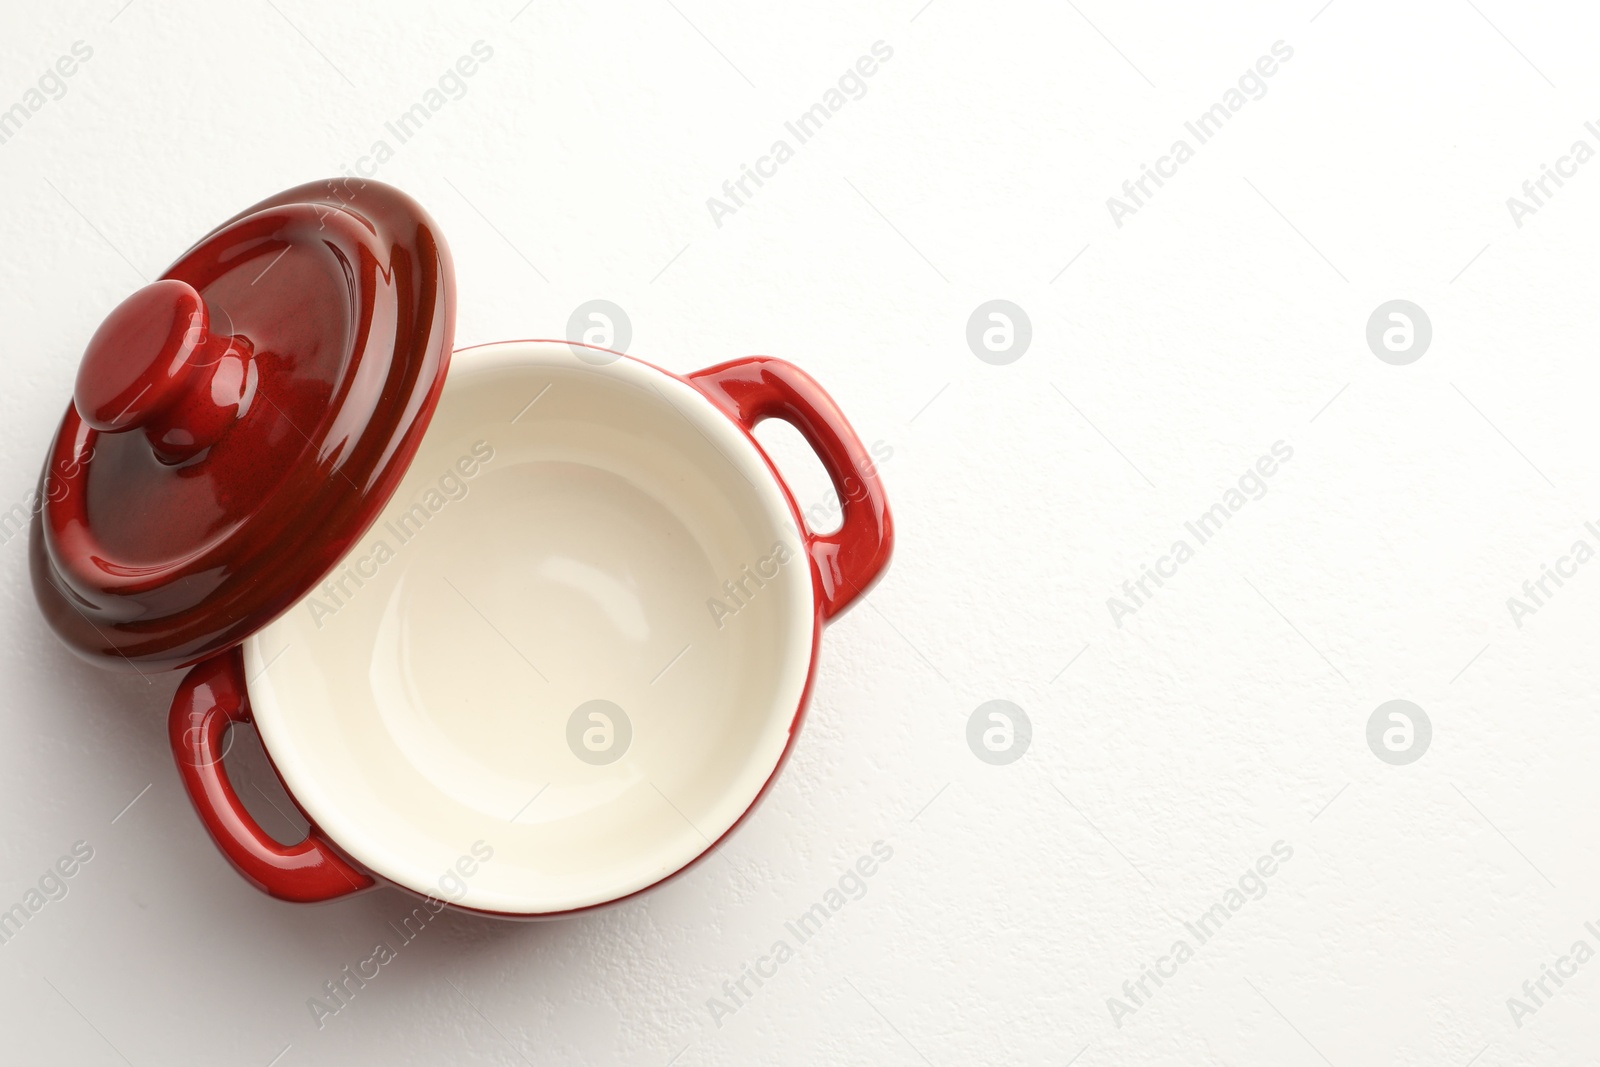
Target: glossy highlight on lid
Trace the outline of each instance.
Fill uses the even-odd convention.
[[[191,285],[178,279],[163,279],[147,285],[122,302],[104,321],[88,344],[75,384],[74,405],[81,418],[96,430],[116,433],[144,422],[179,396],[194,366],[192,359],[204,340],[208,317],[203,299]]]
[[[247,414],[259,386],[259,372],[250,340],[242,336],[211,334],[207,309],[201,295],[187,282],[165,278],[136,291],[111,313],[91,340],[81,365],[74,394],[74,408],[86,424],[103,433],[118,433],[140,425],[156,457],[167,466],[182,463],[210,449],[227,429]]]

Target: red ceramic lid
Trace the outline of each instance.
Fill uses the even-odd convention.
[[[396,487],[419,444],[443,384],[453,335],[454,288],[450,256],[433,220],[411,198],[384,184],[344,179],[305,185],[270,198],[220,226],[188,251],[163,276],[118,305],[89,341],[69,406],[41,476],[30,549],[34,591],[51,626],[76,653],[107,666],[144,670],[185,666],[238,643],[286,609],[317,583],[369,526]]]

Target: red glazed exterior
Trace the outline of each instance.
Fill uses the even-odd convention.
[[[768,357],[751,357],[726,363],[679,378],[702,392],[749,436],[779,487],[807,544],[816,618],[806,681],[790,726],[788,743],[756,797],[728,830],[689,863],[642,890],[588,907],[556,912],[528,913],[491,912],[451,905],[459,910],[509,919],[553,919],[608,907],[667,882],[701,861],[744,821],[764,798],[791,753],[811,694],[822,628],[875,583],[887,565],[893,546],[893,523],[881,482],[869,455],[835,403],[811,377],[790,363]],[[246,811],[221,771],[219,751],[222,730],[228,722],[249,722],[248,697],[241,653],[236,648],[197,665],[186,678],[170,711],[169,732],[177,764],[197,813],[222,852],[251,883],[276,898],[296,902],[326,901],[364,890],[378,879],[357,866],[313,826],[306,841],[288,847],[271,840]],[[781,418],[795,426],[816,451],[842,502],[841,528],[827,536],[809,532],[791,491],[750,431],[767,417]]]
[[[753,357],[725,363],[690,375],[686,380],[701,390],[747,433],[770,416],[792,423],[817,453],[840,498],[843,516],[838,532],[828,535],[806,534],[813,562],[816,594],[821,619],[826,622],[842,611],[879,577],[892,551],[892,520],[870,456],[832,399],[810,376],[790,363],[769,357]],[[792,494],[768,459],[769,467],[794,506]],[[796,521],[806,529],[796,507]]]
[[[449,254],[432,220],[410,197],[376,182],[313,183],[273,196],[226,223],[177,260],[164,277],[120,306],[89,345],[83,373],[44,466],[29,544],[35,594],[48,621],[72,651],[101,666],[138,670],[187,666],[234,646],[300,599],[368,528],[409,466],[443,385],[453,333],[453,273]]]
[[[169,718],[169,738],[183,782],[218,846],[238,871],[257,888],[279,899],[303,903],[327,900],[373,887],[376,880],[341,857],[314,826],[304,841],[286,847],[268,836],[245,809],[222,768],[224,734],[230,725],[252,722],[240,650],[236,648],[215,656],[189,671],[175,697]]]

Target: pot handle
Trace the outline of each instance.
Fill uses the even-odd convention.
[[[843,515],[840,528],[831,535],[802,530],[820,578],[822,619],[829,620],[841,612],[877,580],[887,563],[893,547],[893,523],[882,484],[869,454],[831,397],[808,374],[790,363],[770,357],[746,357],[695,372],[687,378],[748,432],[768,417],[778,417],[794,426],[814,449],[827,472],[840,499]]]
[[[276,899],[302,903],[326,901],[372,887],[376,880],[341,857],[314,825],[301,842],[287,846],[271,838],[245,809],[223,769],[221,743],[228,725],[252,723],[241,652],[237,647],[204,660],[186,675],[174,699],[169,718],[169,738],[181,778],[200,819],[224,855],[249,882]]]

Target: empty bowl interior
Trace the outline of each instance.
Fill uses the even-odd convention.
[[[458,352],[424,441],[400,488],[372,528],[321,585],[244,646],[251,701],[263,744],[307,816],[359,862],[392,882],[469,907],[524,915],[560,911],[613,900],[665,878],[707,848],[748,809],[780,762],[803,699],[817,628],[809,563],[790,503],[754,443],[693,387],[629,358],[596,367],[559,342],[519,342]]]

